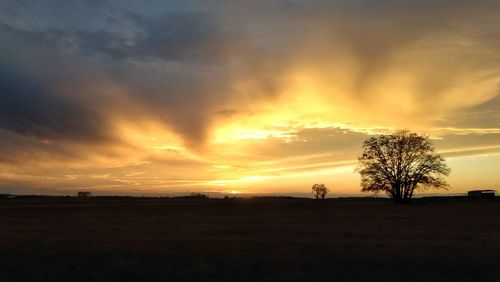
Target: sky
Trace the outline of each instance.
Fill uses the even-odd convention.
[[[500,2],[496,1],[426,0],[349,1],[321,0],[142,1],[122,0],[2,0],[0,6],[0,193],[29,194],[73,194],[82,190],[104,195],[167,195],[175,193],[200,192],[285,194],[309,193],[313,183],[324,183],[335,194],[360,194],[360,176],[354,172],[364,139],[403,128],[429,136],[452,170],[449,178],[450,188],[440,193],[457,193],[480,188],[500,189]]]

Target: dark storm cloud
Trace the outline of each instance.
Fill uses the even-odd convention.
[[[0,65],[0,128],[18,133],[18,134],[31,136],[45,140],[77,140],[85,142],[92,141],[98,141],[105,138],[103,131],[105,124],[100,116],[76,102],[55,94],[52,89],[48,89],[33,79],[6,65]]]
[[[119,87],[123,93],[121,101],[129,99],[136,107],[142,107],[144,113],[164,122],[166,126],[179,133],[188,144],[195,145],[203,142],[213,114],[223,101],[222,96],[227,90],[228,82],[220,54],[225,34],[212,15],[194,5],[184,5],[173,3],[152,3],[156,10],[141,9],[132,3],[128,6],[118,1],[104,1],[99,5],[78,0],[74,6],[65,3],[51,4],[32,3],[26,6],[10,2],[4,3],[5,22],[0,24],[0,31],[3,35],[3,51],[29,67],[32,72],[38,73],[46,71],[55,75],[61,74],[69,79],[62,82],[56,79],[47,83],[45,92],[49,92],[65,83],[65,93],[60,94],[69,104],[76,99],[78,105],[84,108],[97,107],[96,112],[103,110],[124,115],[129,109],[110,102],[104,107],[100,105],[89,105],[87,83]],[[107,100],[108,90],[104,89],[91,94],[101,100]],[[54,59],[55,63],[39,62],[41,57],[47,61]],[[40,57],[29,60],[36,54]]]
[[[63,42],[69,39],[75,44],[76,52],[86,56],[99,55],[105,55],[115,59],[123,60],[128,59],[141,60],[149,58],[162,59],[168,61],[204,62],[213,60],[216,56],[218,38],[213,32],[213,23],[204,13],[186,12],[168,12],[159,16],[151,18],[128,12],[128,19],[134,24],[137,34],[133,37],[127,37],[127,35],[104,31],[94,31],[78,30],[61,32],[57,41]]]
[[[128,19],[133,22],[136,34],[132,35],[120,34],[105,30],[67,29],[58,27],[54,27],[38,30],[30,30],[18,28],[4,23],[0,23],[0,32],[12,43],[25,47],[38,48],[49,48],[57,50],[63,54],[70,54],[84,56],[106,56],[115,60],[123,60],[130,59],[141,60],[149,58],[163,59],[167,61],[198,61],[202,62],[212,60],[216,57],[217,45],[221,40],[216,36],[212,36],[213,24],[204,13],[170,12],[154,18],[148,18],[128,12]]]
[[[138,40],[134,47],[129,50],[132,56],[146,57],[153,56],[167,60],[194,61],[209,61],[217,57],[217,47],[223,39],[221,35],[214,31],[218,28],[207,14],[198,12],[168,12],[154,18],[145,17],[138,15],[131,15],[131,18],[144,33],[143,38]]]

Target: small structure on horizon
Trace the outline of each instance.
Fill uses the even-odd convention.
[[[91,192],[87,191],[80,191],[77,193],[77,197],[80,198],[91,198],[92,196]]]
[[[192,193],[188,196],[186,196],[186,198],[201,199],[207,199],[208,197],[207,195],[200,193]]]
[[[496,191],[494,190],[489,189],[486,189],[482,190],[476,190],[468,191],[468,197],[471,198],[477,199],[490,198],[495,198],[495,195]]]

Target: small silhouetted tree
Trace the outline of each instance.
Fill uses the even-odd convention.
[[[323,184],[314,184],[312,188],[312,193],[314,194],[316,199],[320,199],[321,198],[323,200],[328,192],[329,192],[328,188]]]
[[[361,181],[362,191],[385,192],[391,196],[396,203],[404,203],[409,201],[412,197],[416,189],[431,188],[446,188],[448,185],[443,178],[449,174],[450,170],[441,156],[435,153],[434,145],[428,137],[409,132],[408,130],[399,130],[392,134],[372,137],[365,141],[363,145],[363,154],[358,158],[359,162],[359,166],[357,170],[361,175]]]

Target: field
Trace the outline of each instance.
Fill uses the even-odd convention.
[[[247,199],[155,199],[97,198],[87,199],[65,198],[41,198],[0,200],[0,281],[259,281],[500,281],[500,201],[495,199],[474,201],[463,199],[436,200],[420,199],[409,205],[395,205],[388,201],[378,199],[334,199],[323,201],[281,198]]]

